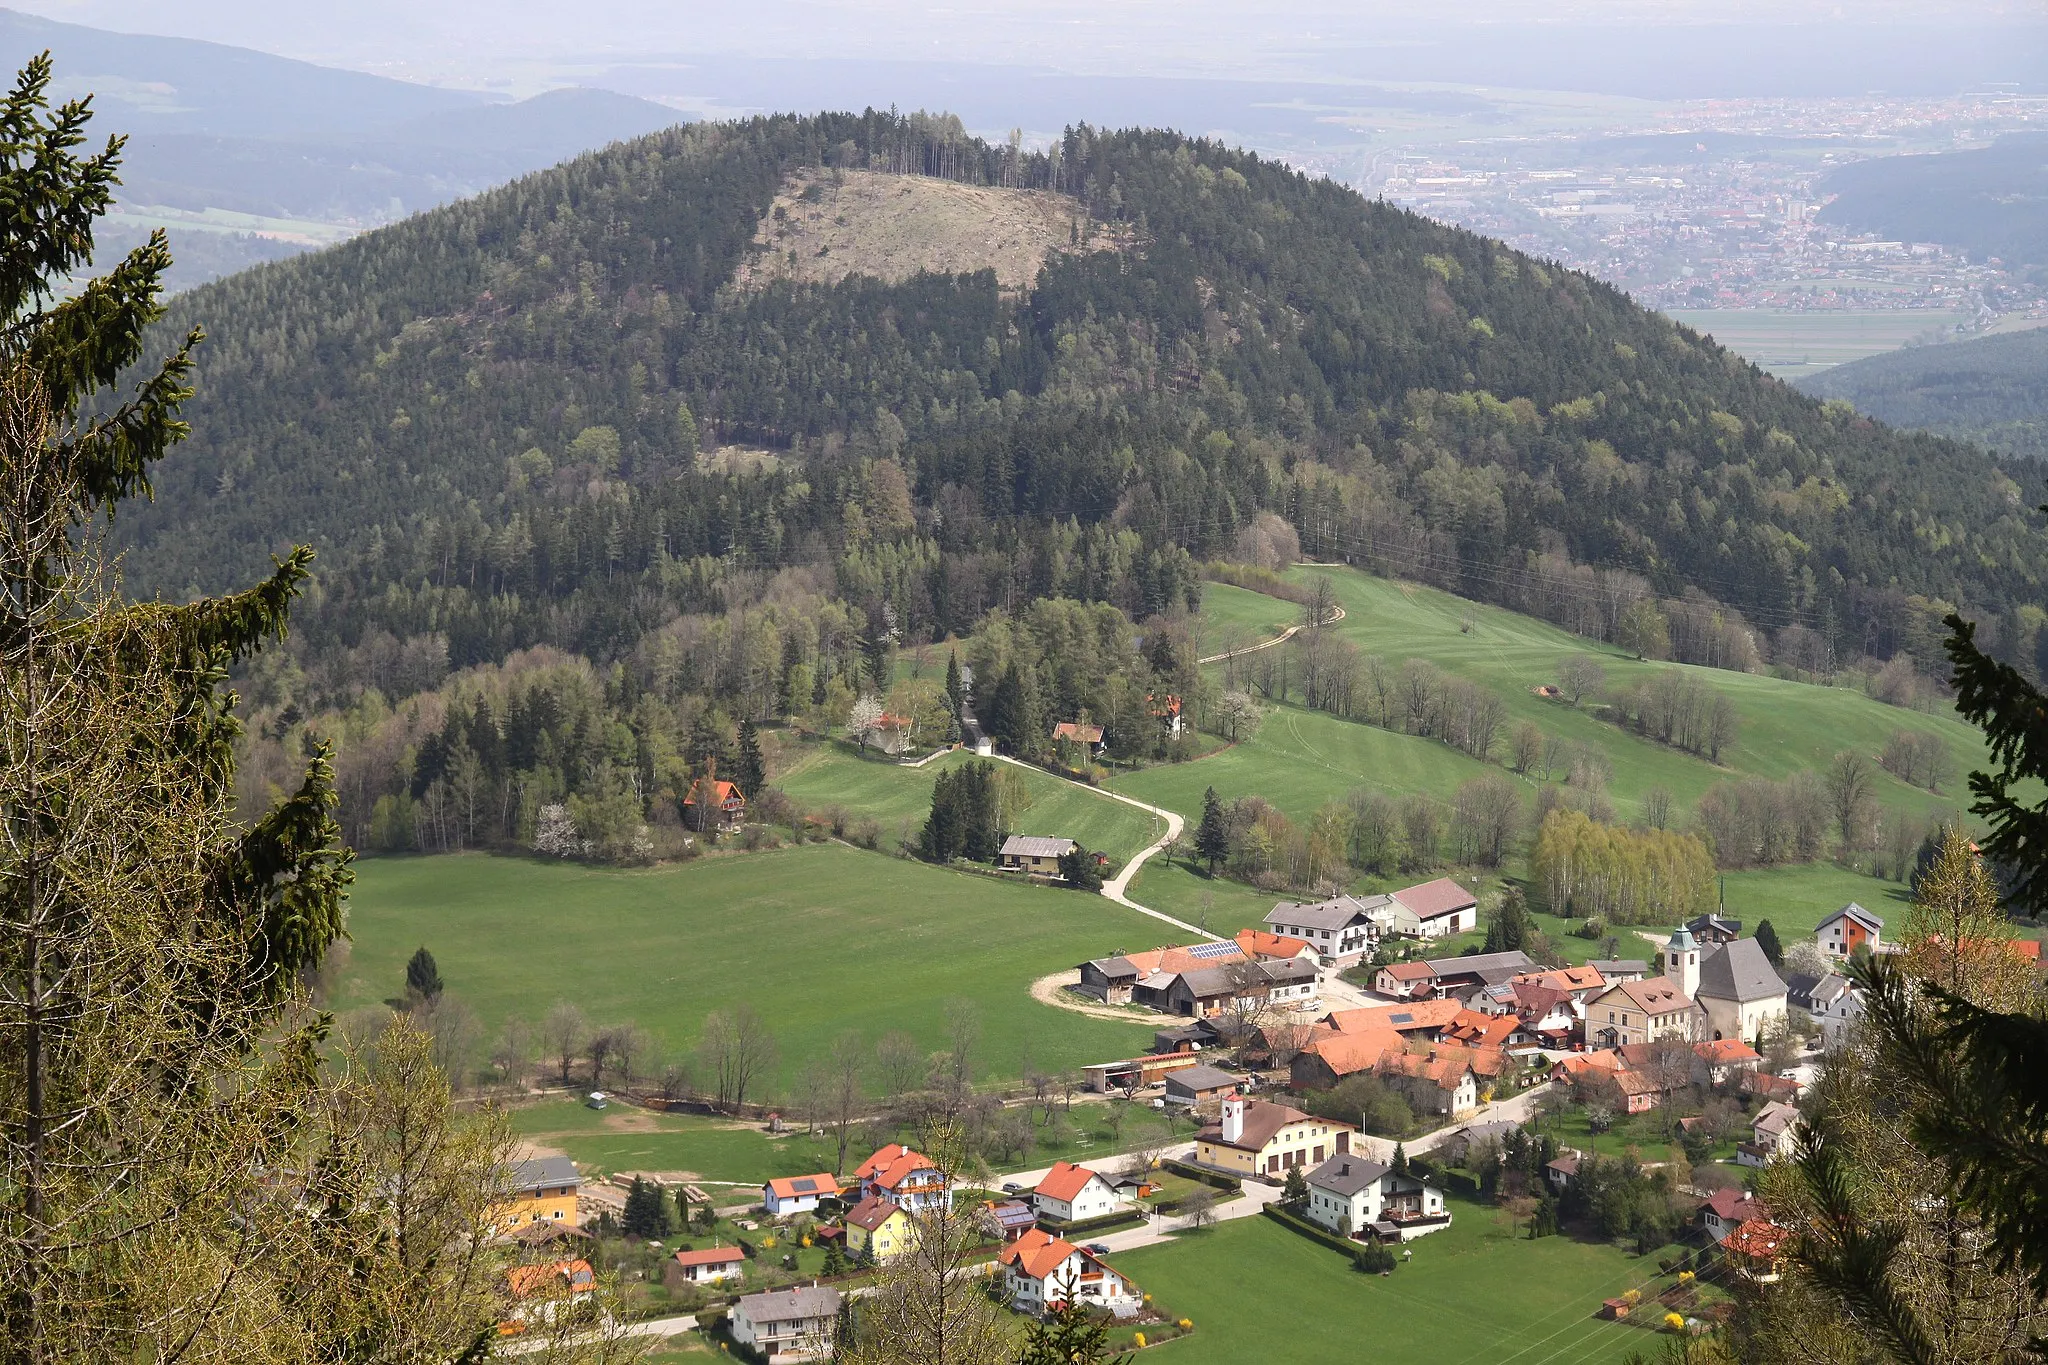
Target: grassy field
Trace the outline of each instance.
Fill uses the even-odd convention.
[[[1237,1220],[1112,1259],[1161,1305],[1194,1320],[1193,1334],[1161,1348],[1176,1365],[1277,1360],[1317,1363],[1356,1360],[1367,1343],[1372,1357],[1460,1365],[1513,1361],[1529,1365],[1583,1365],[1621,1361],[1633,1349],[1654,1357],[1662,1344],[1644,1329],[1593,1319],[1602,1299],[1639,1286],[1647,1297],[1663,1287],[1653,1257],[1637,1258],[1613,1247],[1557,1237],[1531,1241],[1514,1237],[1498,1210],[1452,1198],[1453,1226],[1412,1243],[1413,1258],[1386,1278],[1360,1275],[1341,1254],[1260,1216]]]
[[[1779,779],[1801,768],[1818,768],[1845,747],[1874,757],[1895,729],[1936,733],[1947,743],[1960,771],[1984,760],[1978,733],[1953,718],[1883,706],[1857,692],[1712,669],[1688,669],[1732,702],[1740,718],[1740,736],[1719,765],[1623,731],[1591,713],[1534,695],[1535,686],[1556,682],[1559,659],[1578,652],[1596,656],[1614,684],[1680,665],[1641,662],[1526,616],[1349,569],[1297,568],[1288,577],[1300,581],[1321,573],[1330,576],[1348,617],[1332,629],[1393,666],[1417,656],[1490,688],[1507,704],[1510,725],[1525,719],[1569,742],[1599,749],[1613,767],[1610,792],[1623,816],[1636,814],[1646,791],[1662,786],[1683,810],[1714,782],[1749,774]],[[1292,813],[1305,813],[1330,795],[1361,784],[1398,792],[1447,793],[1481,766],[1440,744],[1286,706],[1270,713],[1256,738],[1196,763],[1146,770],[1129,779],[1131,792],[1186,811],[1190,788],[1197,809],[1206,771],[1216,773],[1219,793],[1257,791]],[[1879,801],[1925,814],[1945,813],[1956,806],[1958,787],[1937,796],[1878,773]],[[1240,597],[1286,606],[1225,584],[1205,587],[1205,611],[1245,613]]]
[[[618,1104],[597,1112],[568,1097],[519,1106],[510,1112],[518,1136],[563,1152],[582,1164],[606,1173],[631,1170],[692,1172],[704,1181],[756,1185],[772,1177],[834,1170],[838,1161],[836,1139],[799,1131],[771,1137],[762,1126],[694,1115],[659,1114]],[[1186,1140],[1194,1125],[1140,1105],[1124,1107],[1121,1124],[1112,1128],[1106,1103],[1086,1099],[1040,1127],[1038,1143],[1015,1164],[1022,1170],[1056,1160],[1096,1161],[1143,1144]],[[869,1154],[869,1137],[857,1131],[849,1146],[849,1167]]]
[[[404,962],[418,945],[432,949],[449,992],[469,1004],[492,1031],[513,1015],[536,1022],[558,998],[575,1001],[595,1023],[638,1022],[670,1051],[693,1046],[707,1012],[750,1000],[769,1022],[780,1046],[784,1079],[848,1028],[871,1039],[904,1029],[930,1050],[943,1046],[946,1001],[967,998],[981,1013],[980,1072],[1016,1077],[1026,1056],[1050,1069],[1121,1056],[1150,1039],[1144,1028],[1046,1008],[1025,991],[1030,980],[1151,935],[1142,916],[1097,897],[941,869],[834,845],[809,845],[634,872],[477,855],[363,861],[350,910],[354,947],[338,1002],[344,1008],[369,1005],[402,989]]]
[[[1773,374],[1792,378],[1872,355],[1895,350],[1934,329],[1951,327],[1962,315],[1921,309],[1817,311],[1812,312],[1769,309],[1665,310],[1670,317],[1706,334]]]
[[[973,755],[960,751],[917,768],[873,756],[866,757],[839,741],[807,740],[795,745],[790,766],[775,773],[774,782],[796,802],[816,812],[837,804],[880,821],[886,839],[915,838],[929,811],[932,787],[940,771],[971,761]],[[1039,771],[1006,767],[1025,781],[1034,798],[1023,814],[1020,832],[1070,837],[1093,850],[1105,852],[1119,865],[1163,833],[1159,820],[1139,809],[1105,798]]]

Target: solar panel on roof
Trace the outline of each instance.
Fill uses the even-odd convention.
[[[810,1178],[802,1178],[793,1182],[792,1187],[793,1191],[800,1193],[815,1191],[817,1187],[815,1179]]]
[[[1395,1014],[1390,1017],[1390,1021],[1397,1024],[1413,1022],[1413,1014],[1404,1012]]]
[[[1190,955],[1203,959],[1225,956],[1234,956],[1240,951],[1234,942],[1215,942],[1195,945],[1188,950]]]

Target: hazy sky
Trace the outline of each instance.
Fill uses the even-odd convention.
[[[1811,24],[1876,32],[1897,26],[1901,52],[1911,52],[1920,33],[1982,30],[2043,19],[2042,0],[1850,0],[1495,0],[1447,6],[1439,0],[1129,0],[900,0],[578,0],[203,0],[13,0],[20,10],[99,27],[209,39],[334,64],[459,85],[547,82],[546,71],[710,53],[822,59],[853,58],[1043,65],[1100,74],[1343,78],[1349,54],[1398,50],[1402,44],[1441,44],[1448,35],[1477,24],[1636,30],[1686,25]],[[1542,85],[1542,62],[1530,62],[1526,84]]]

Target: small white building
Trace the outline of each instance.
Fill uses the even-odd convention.
[[[1090,1169],[1061,1160],[1056,1162],[1033,1191],[1034,1204],[1039,1216],[1065,1223],[1077,1222],[1113,1215],[1126,1207],[1113,1185],[1100,1174]]]
[[[1102,1308],[1119,1317],[1135,1313],[1143,1299],[1136,1286],[1108,1265],[1071,1243],[1035,1227],[1004,1247],[997,1257],[1005,1288],[1018,1311],[1037,1316],[1071,1299],[1085,1306]]]
[[[839,1196],[839,1184],[836,1177],[826,1172],[810,1175],[772,1179],[763,1185],[763,1208],[770,1217],[779,1217],[816,1211],[821,1199]]]
[[[1306,1176],[1310,1199],[1304,1211],[1309,1219],[1343,1236],[1361,1238],[1368,1232],[1383,1238],[1410,1240],[1450,1225],[1451,1216],[1445,1209],[1441,1191],[1416,1177],[1396,1174],[1387,1166],[1356,1155],[1333,1156]]]
[[[1824,955],[1833,960],[1845,960],[1864,948],[1874,954],[1885,950],[1882,941],[1883,919],[1854,902],[1845,905],[1821,922],[1815,930],[1814,941]]]
[[[684,1284],[696,1285],[744,1278],[745,1255],[735,1246],[675,1251],[664,1267],[664,1283],[672,1289]]]
[[[742,1296],[731,1310],[730,1329],[734,1341],[765,1356],[771,1365],[830,1358],[842,1297],[836,1289],[814,1286]]]
[[[1752,1116],[1752,1142],[1738,1145],[1737,1159],[1740,1164],[1758,1166],[1793,1155],[1794,1135],[1801,1114],[1794,1106],[1776,1100],[1766,1104]]]

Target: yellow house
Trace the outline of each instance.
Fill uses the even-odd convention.
[[[864,1259],[879,1263],[891,1260],[913,1249],[920,1235],[919,1224],[913,1216],[895,1203],[880,1197],[871,1197],[862,1201],[845,1216],[846,1250],[853,1259]]]
[[[1220,1122],[1196,1134],[1196,1160],[1202,1164],[1245,1175],[1273,1178],[1294,1167],[1314,1168],[1333,1155],[1349,1153],[1354,1126],[1340,1122],[1316,1117],[1290,1107],[1231,1095],[1223,1098]]]
[[[509,1195],[493,1220],[498,1231],[505,1232],[534,1223],[549,1222],[574,1227],[578,1223],[577,1200],[581,1179],[571,1159],[557,1156],[515,1162],[506,1169],[505,1187]]]

